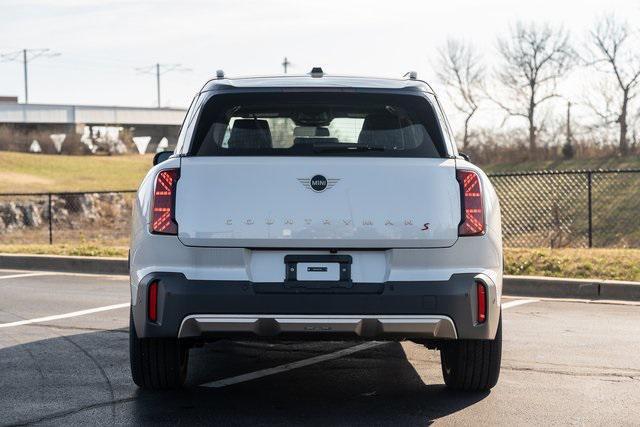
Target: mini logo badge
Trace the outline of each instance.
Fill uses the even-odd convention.
[[[311,178],[298,178],[298,180],[305,188],[310,189],[315,192],[322,192],[335,186],[340,179],[327,179],[325,176],[317,174]]]

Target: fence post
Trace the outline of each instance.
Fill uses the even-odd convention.
[[[52,194],[48,192],[48,210],[49,230],[49,244],[53,244],[52,231]]]
[[[588,170],[587,174],[588,192],[588,247],[592,249],[593,243],[593,236],[592,213],[592,172]]]

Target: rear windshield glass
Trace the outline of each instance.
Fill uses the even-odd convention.
[[[201,156],[247,155],[256,156],[270,155],[323,156],[432,157],[446,157],[446,150],[436,117],[429,102],[421,96],[409,95],[338,93],[278,93],[226,94],[213,96],[204,107],[190,151],[190,155]]]

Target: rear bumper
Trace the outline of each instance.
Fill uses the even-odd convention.
[[[451,275],[450,280],[373,283],[355,283],[349,288],[321,288],[310,286],[285,287],[283,283],[256,283],[245,281],[188,280],[182,273],[150,273],[138,284],[132,307],[136,331],[140,337],[171,337],[211,339],[226,338],[276,337],[283,339],[351,339],[359,337],[369,339],[491,339],[495,337],[500,313],[500,306],[495,284],[485,275],[469,273]],[[479,325],[476,321],[475,283],[479,280],[484,282],[488,290],[487,320]],[[153,281],[158,281],[158,317],[156,322],[149,321],[147,316],[148,286]]]

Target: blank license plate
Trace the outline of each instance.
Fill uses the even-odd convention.
[[[340,263],[305,263],[301,262],[297,264],[296,271],[297,275],[296,279],[299,281],[339,281],[340,277]]]

